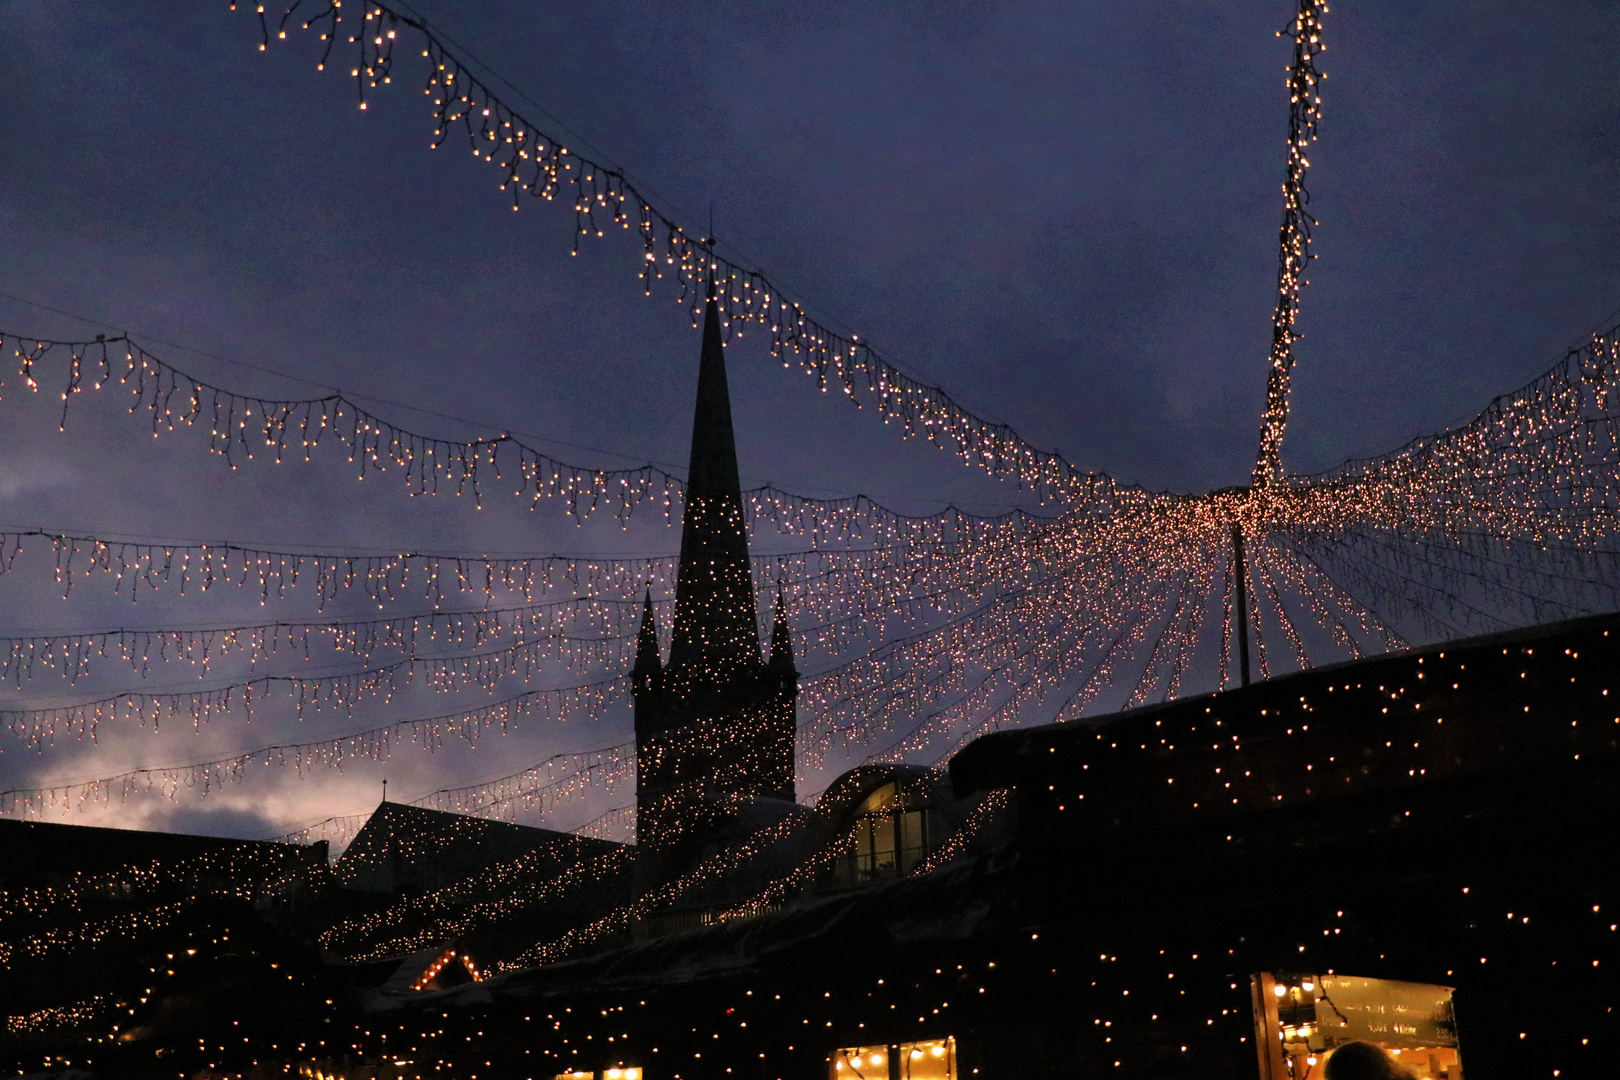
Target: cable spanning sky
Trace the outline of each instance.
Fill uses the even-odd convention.
[[[870,341],[902,368],[1078,464],[1154,490],[1197,491],[1248,482],[1266,379],[1287,115],[1288,3],[1233,14],[1199,5],[962,4],[941,6],[639,5],[566,12],[490,3],[468,11],[415,4],[511,100],[584,140],[695,229],[711,227],[727,257],[765,270],[828,323]],[[511,205],[491,171],[453,143],[430,152],[431,116],[415,67],[356,110],[352,84],[297,41],[259,52],[256,20],[215,5],[5,5],[0,130],[13,164],[0,179],[0,328],[72,340],[126,331],[165,359],[212,382],[271,397],[314,397],[338,387],[365,406],[445,440],[515,433],[569,462],[604,467],[683,461],[696,374],[697,334],[669,291],[642,299],[633,237],[588,242],[574,257],[567,215]],[[1311,149],[1310,211],[1320,222],[1303,302],[1285,467],[1310,473],[1470,418],[1492,396],[1527,381],[1619,310],[1620,103],[1609,5],[1566,5],[1540,16],[1503,4],[1414,12],[1405,4],[1344,3],[1330,15],[1321,141]],[[232,470],[182,435],[156,439],[115,400],[76,402],[63,432],[55,393],[25,394],[8,369],[0,422],[0,527],[162,541],[223,540],[278,550],[668,555],[678,539],[656,521],[574,523],[519,499],[409,498],[397,476],[359,480],[339,461]],[[895,432],[770,358],[758,334],[727,350],[743,480],[821,496],[865,492],[912,513],[956,503],[986,513],[1035,501]],[[624,717],[534,730],[303,779],[280,767],[203,799],[133,800],[82,817],[257,836],[374,805],[385,772],[399,797],[516,770],[551,753],[607,747],[629,730]],[[114,731],[43,754],[9,740],[0,754],[0,788],[212,756],[444,709],[427,693],[365,713]],[[239,589],[227,599],[145,595],[136,606],[93,581],[65,599],[37,540],[0,581],[0,632],[223,625],[312,616]],[[4,689],[4,709],[94,698],[104,684],[37,681]],[[148,689],[217,684],[171,668],[147,674]],[[566,827],[609,807],[612,799],[553,811]]]

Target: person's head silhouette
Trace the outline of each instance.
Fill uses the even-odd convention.
[[[1391,1055],[1373,1043],[1358,1041],[1351,1041],[1340,1046],[1328,1057],[1325,1072],[1325,1080],[1413,1080],[1414,1074],[1402,1065]]]

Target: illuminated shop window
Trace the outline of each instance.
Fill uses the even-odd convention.
[[[830,1058],[829,1080],[957,1080],[955,1037],[949,1036],[943,1039],[864,1047],[840,1048]]]
[[[616,1066],[597,1072],[577,1070],[555,1074],[550,1080],[644,1080],[644,1073],[640,1067],[626,1066]]]
[[[1322,976],[1261,973],[1251,979],[1261,1080],[1304,1080],[1309,1076],[1318,1077],[1336,1049],[1350,1042],[1367,1042],[1382,1047],[1423,1080],[1461,1080],[1462,1075],[1451,987],[1339,975]]]
[[[926,808],[912,805],[892,781],[873,791],[857,809],[854,847],[850,854],[840,861],[839,878],[846,883],[855,884],[904,876],[923,862],[928,852],[929,828]]]

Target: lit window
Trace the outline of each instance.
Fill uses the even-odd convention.
[[[839,879],[854,884],[906,876],[927,858],[930,831],[926,807],[912,805],[893,781],[873,791],[857,809],[853,847],[848,856],[840,861]]]

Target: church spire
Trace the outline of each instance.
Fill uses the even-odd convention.
[[[793,801],[795,781],[796,703],[798,686],[783,592],[779,587],[769,665],[763,660],[724,359],[720,312],[711,283],[704,314],[702,346],[668,662],[659,666],[657,625],[649,591],[644,604],[631,683],[635,714],[638,861],[649,885],[675,880],[705,850],[735,842],[741,802],[756,799]]]
[[[638,634],[636,656],[632,674],[639,675],[655,674],[661,670],[655,611],[651,601],[649,587],[645,594],[642,618]]]
[[[760,663],[759,636],[723,350],[719,313],[712,286],[705,308],[702,347],[683,523],[669,668],[704,670],[717,674],[738,666],[757,667]]]

